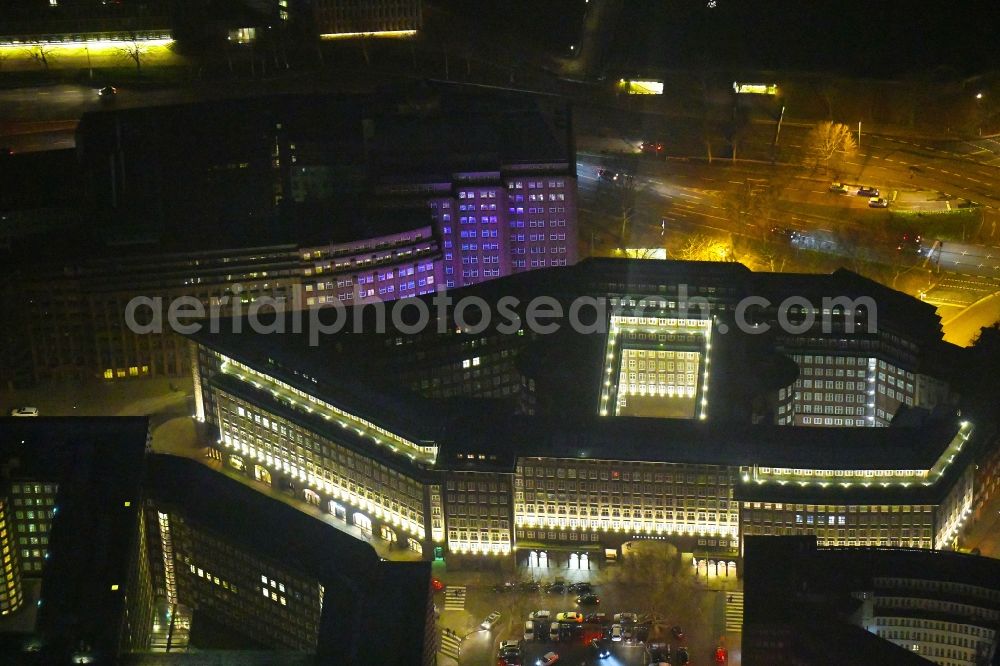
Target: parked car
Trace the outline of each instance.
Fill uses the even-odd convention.
[[[867,186],[860,186],[857,192],[857,196],[877,197],[881,194],[878,188]]]
[[[837,182],[832,184],[829,189],[829,191],[834,193],[841,194],[847,194],[850,188],[844,183]]]
[[[650,657],[650,661],[653,663],[669,662],[671,657],[670,645],[665,643],[655,643],[649,645]]]
[[[527,620],[524,624],[523,636],[523,640],[529,641],[535,640],[536,636],[536,623],[532,620]]]
[[[686,666],[690,660],[687,648],[685,647],[681,647],[677,649],[676,662],[677,666]]]
[[[595,655],[594,656],[600,659],[608,658],[611,654],[610,643],[603,639],[592,639],[590,643],[591,652]]]
[[[485,620],[480,624],[481,628],[488,630],[492,628],[500,618],[501,614],[499,610],[495,610],[489,614]]]
[[[679,625],[676,625],[671,628],[671,635],[678,640],[682,640],[686,637],[682,629]]]
[[[550,666],[556,663],[559,659],[559,654],[550,651],[541,657],[536,661],[536,666]]]
[[[868,206],[872,208],[888,208],[889,204],[888,200],[884,198],[875,197],[871,197],[868,202]]]
[[[579,605],[596,605],[600,604],[600,598],[596,594],[588,593],[577,597],[576,602]]]
[[[635,636],[635,631],[634,626],[630,625],[623,625],[623,640],[629,642],[633,640]]]
[[[565,612],[561,612],[556,615],[555,622],[571,622],[582,623],[584,618],[581,613],[573,611],[569,611]]]
[[[518,641],[502,641],[498,653],[498,660],[501,660],[509,666],[521,666],[523,655],[520,645]]]
[[[585,622],[595,624],[606,624],[609,622],[609,618],[607,614],[603,613],[593,613],[586,615]]]
[[[622,612],[614,615],[614,621],[621,624],[632,623],[636,622],[639,619],[635,613],[627,612]]]
[[[546,610],[537,610],[530,613],[529,616],[530,619],[538,621],[548,621],[551,615],[550,611]]]
[[[523,581],[517,586],[521,591],[532,592],[537,592],[540,588],[540,584],[536,581]]]
[[[623,628],[621,624],[613,624],[611,628],[611,632],[610,637],[613,642],[619,642],[623,640]]]
[[[572,584],[568,586],[569,591],[574,593],[581,594],[589,593],[593,591],[592,585],[588,582],[578,582]]]
[[[557,582],[551,584],[546,587],[546,593],[553,594],[562,594],[566,593],[567,589],[564,583]]]
[[[39,417],[39,410],[35,407],[26,406],[13,409],[10,415],[13,417]]]
[[[560,626],[558,622],[551,622],[549,629],[549,640],[553,642],[558,642],[560,639]]]
[[[431,584],[433,591],[441,591],[445,586],[440,580],[436,578],[431,578]]]
[[[493,585],[492,591],[498,593],[505,593],[513,591],[515,588],[515,584],[510,582],[506,582]]]

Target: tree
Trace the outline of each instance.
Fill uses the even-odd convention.
[[[803,162],[814,167],[828,165],[834,157],[839,155],[845,157],[853,155],[857,152],[857,144],[851,130],[845,124],[829,122],[822,122],[817,125],[808,133],[803,149]]]
[[[53,54],[53,50],[49,45],[38,42],[36,42],[25,50],[26,55],[37,63],[43,66],[45,70],[48,70]]]
[[[141,68],[142,62],[147,52],[146,48],[141,42],[135,33],[130,33],[127,40],[122,47],[118,49],[118,53],[119,57],[132,61],[136,67],[137,75],[141,75]]]
[[[620,244],[623,249],[626,245],[627,235],[630,232],[632,223],[634,219],[636,210],[636,189],[635,176],[623,173],[616,182],[616,191],[618,202],[619,214],[621,222]]]
[[[726,140],[731,149],[731,158],[734,163],[737,158],[737,152],[739,148],[750,134],[752,127],[752,122],[749,111],[745,108],[738,106],[734,106],[732,117],[726,128]]]
[[[743,182],[727,193],[724,199],[723,204],[728,219],[734,223],[734,233],[745,233],[747,227],[752,227],[763,240],[770,228],[771,215],[777,198],[777,188],[768,181],[745,178]]]
[[[696,234],[686,238],[684,245],[675,253],[677,259],[689,261],[733,261],[733,254],[731,244],[704,234]]]
[[[635,175],[637,168],[637,158],[633,156],[625,156],[608,163],[606,171],[614,175],[609,178],[601,180],[602,186],[608,188],[610,206],[613,210],[613,214],[620,222],[619,247],[626,248],[629,233],[636,214],[636,198],[638,186]]]
[[[647,541],[638,541],[628,544],[617,567],[608,570],[609,579],[628,586],[633,608],[640,612],[644,611],[651,623],[650,640],[668,639],[669,626],[676,624],[683,626],[704,626],[708,623],[710,596],[695,580],[689,567],[684,565],[675,546],[661,542]]]
[[[701,70],[698,77],[697,86],[698,93],[697,98],[698,114],[700,122],[700,131],[701,139],[706,150],[708,163],[711,164],[713,159],[712,148],[712,142],[716,135],[717,129],[709,93],[711,88],[707,70]]]

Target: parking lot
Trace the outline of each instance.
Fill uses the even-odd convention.
[[[570,584],[557,581],[543,585],[533,581],[497,583],[489,591],[497,608],[485,620],[482,626],[497,639],[518,640],[520,650],[511,650],[506,656],[501,641],[496,663],[511,666],[522,664],[532,666],[550,663],[551,654],[559,655],[553,663],[574,664],[649,664],[651,657],[649,646],[655,642],[673,656],[669,663],[684,664],[679,647],[687,648],[687,637],[682,627],[660,614],[620,607],[624,602],[609,586],[607,591],[613,594],[607,602],[601,595],[601,587],[585,581]],[[600,654],[605,649],[609,654]]]

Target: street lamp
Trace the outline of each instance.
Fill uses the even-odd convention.
[[[979,100],[983,99],[983,95],[984,96],[982,92],[978,92],[975,97],[976,97],[977,100]]]

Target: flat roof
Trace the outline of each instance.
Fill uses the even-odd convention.
[[[423,296],[432,320],[421,334],[397,333],[387,315],[384,332],[376,332],[373,307],[346,308],[346,328],[311,345],[307,331],[263,336],[243,326],[244,333],[202,331],[189,336],[198,343],[282,379],[405,437],[438,443],[440,467],[470,468],[468,453],[487,454],[488,468],[511,471],[516,457],[546,456],[818,469],[929,470],[954,437],[960,425],[950,412],[902,420],[888,428],[813,428],[751,424],[746,405],[765,391],[788,385],[796,378],[794,363],[774,348],[779,343],[774,335],[713,334],[708,416],[705,422],[663,418],[597,417],[607,336],[603,331],[572,331],[566,318],[557,334],[512,336],[509,342],[483,339],[495,333],[498,317],[480,334],[454,330],[453,306],[446,310],[444,333],[435,327],[438,309],[431,296]],[[754,274],[739,264],[598,259],[559,269],[543,269],[448,292],[452,304],[472,295],[494,304],[507,295],[519,299],[514,309],[522,316],[532,296],[551,295],[566,307],[575,297],[627,295],[657,301],[674,299],[667,290],[688,283],[692,293],[730,302],[755,291],[758,278],[771,296],[794,292],[798,282],[808,282],[809,294],[865,294],[869,288],[878,303],[885,301],[889,316],[905,316],[895,302],[911,304],[929,340],[939,333],[937,316],[922,303],[844,271],[815,276]],[[536,380],[536,416],[525,416],[503,399],[462,400],[454,398],[431,400],[409,385],[463,358],[494,352],[498,348],[510,350],[517,371]],[[797,489],[769,484],[762,494],[795,496]],[[356,314],[360,314],[360,333],[351,330]],[[416,309],[408,306],[402,312],[411,316]],[[289,313],[285,330],[293,330]],[[333,308],[322,311],[333,318]],[[758,490],[745,488],[750,497]],[[858,487],[849,496],[860,496]]]

